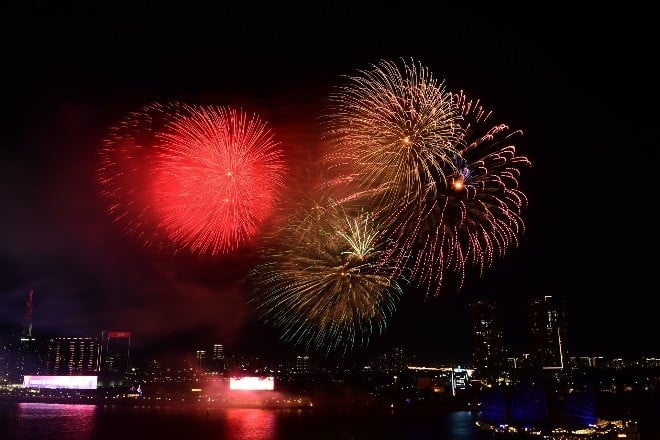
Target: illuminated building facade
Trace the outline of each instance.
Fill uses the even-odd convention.
[[[130,353],[130,347],[131,333],[127,331],[102,331],[101,336],[101,346],[99,352],[99,369],[102,373],[119,374],[123,374],[130,370],[131,366]]]
[[[23,386],[25,388],[52,389],[63,389],[92,390],[97,389],[98,380],[97,376],[71,375],[53,376],[24,375]]]
[[[206,358],[206,350],[196,350],[196,365],[201,368],[205,368],[207,363]]]
[[[496,374],[505,368],[507,358],[503,338],[503,334],[497,307],[495,301],[478,300],[470,303],[469,307],[471,316],[473,347],[473,361],[475,368],[482,377],[492,374]]]
[[[226,363],[224,355],[224,348],[222,344],[214,344],[212,348],[211,363],[210,367],[212,371],[216,371],[217,372],[226,370]]]
[[[28,338],[21,338],[19,342],[17,354],[14,365],[11,372],[10,377],[14,380],[21,381],[23,374],[37,374],[43,369],[43,341],[39,341],[34,337]]]
[[[452,395],[455,396],[460,392],[467,390],[470,382],[470,370],[458,367],[451,370],[451,383]]]
[[[46,360],[46,368],[49,374],[56,375],[67,375],[85,373],[91,373],[98,370],[98,360],[99,342],[97,338],[83,337],[58,337],[49,339],[48,344]]]
[[[532,339],[533,359],[535,366],[548,370],[555,369],[562,369],[564,365],[565,354],[566,315],[564,302],[550,296],[544,296],[543,298],[533,299],[530,303],[530,334]]]
[[[310,359],[307,355],[303,356],[299,355],[296,357],[294,369],[294,374],[305,375],[311,373],[311,368]]]
[[[393,373],[405,371],[410,363],[410,360],[403,347],[395,347],[388,352],[382,353],[375,358],[372,365],[375,371]]]
[[[214,344],[213,347],[213,356],[212,354],[213,359],[222,359],[224,356],[224,349],[222,344]]]

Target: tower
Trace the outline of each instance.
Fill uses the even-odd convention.
[[[23,319],[21,327],[21,332],[18,343],[18,358],[12,375],[12,379],[21,380],[24,374],[37,374],[42,366],[39,346],[36,339],[32,333],[32,322],[33,304],[34,290],[29,290],[23,315]]]
[[[32,322],[33,302],[33,298],[34,290],[29,290],[28,297],[25,306],[21,331],[21,340],[30,340],[32,337]]]
[[[486,378],[497,375],[505,368],[506,362],[506,354],[503,341],[503,335],[499,313],[495,302],[481,299],[470,303],[469,307],[471,318],[473,342],[473,362],[479,376]]]
[[[566,326],[566,315],[564,302],[556,299],[549,295],[547,295],[542,298],[534,299],[530,302],[530,333],[532,340],[533,360],[536,366],[546,370],[562,369],[564,365],[564,359],[566,355],[564,346],[565,342]]]

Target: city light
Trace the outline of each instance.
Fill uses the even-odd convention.
[[[274,377],[270,376],[271,377],[230,377],[230,390],[274,390]]]
[[[97,389],[97,376],[52,376],[24,375],[23,385],[25,388],[68,389],[88,389],[90,390]]]

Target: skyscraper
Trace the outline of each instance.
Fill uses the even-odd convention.
[[[486,377],[500,372],[506,367],[506,354],[504,346],[502,329],[498,310],[495,302],[481,299],[468,304],[471,316],[473,340],[473,362],[479,376]]]
[[[226,369],[224,353],[224,348],[222,344],[215,343],[212,348],[211,364],[210,366],[212,371],[218,372],[223,371]]]
[[[130,353],[130,343],[131,333],[128,331],[102,331],[101,336],[101,341],[99,365],[99,369],[102,373],[121,374],[126,373],[131,368]]]
[[[214,360],[222,359],[224,356],[223,344],[214,344],[213,347],[213,354],[212,356]]]
[[[532,348],[533,360],[536,366],[547,370],[563,368],[565,355],[566,315],[564,302],[556,299],[551,296],[547,295],[542,298],[533,299],[530,303],[530,333],[532,340]]]
[[[201,368],[206,368],[207,366],[206,354],[206,350],[196,350],[196,365]]]
[[[97,338],[85,337],[55,337],[48,340],[48,347],[46,363],[48,373],[55,375],[66,375],[97,372],[98,366],[98,356],[99,342]]]
[[[309,356],[305,355],[298,355],[295,362],[294,369],[294,374],[303,375],[309,374],[311,369],[310,360]]]
[[[40,345],[32,332],[33,297],[35,292],[30,290],[26,301],[21,328],[21,333],[18,342],[18,354],[11,378],[14,380],[22,380],[23,374],[36,374],[43,367],[42,350],[40,350]]]

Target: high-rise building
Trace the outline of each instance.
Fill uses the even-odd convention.
[[[98,365],[99,371],[103,373],[120,374],[128,372],[131,368],[130,351],[131,332],[127,331],[102,331],[101,336],[101,344],[99,352],[99,360]]]
[[[507,358],[503,340],[503,333],[500,318],[496,302],[482,299],[471,302],[469,308],[471,316],[473,347],[473,360],[474,366],[478,373],[482,377],[486,377],[491,374],[497,374],[503,370],[506,366]]]
[[[224,348],[222,344],[214,344],[212,348],[211,363],[210,367],[212,371],[220,372],[226,370],[226,361],[224,355]]]
[[[207,366],[206,361],[206,350],[196,350],[196,365],[201,368],[205,368]]]
[[[411,360],[403,347],[393,347],[390,351],[377,355],[372,363],[372,367],[375,371],[391,373],[401,372],[407,370]]]
[[[215,359],[222,359],[224,356],[223,349],[223,345],[221,344],[215,344],[213,345],[212,358]]]
[[[305,355],[298,355],[296,358],[293,372],[294,374],[305,375],[311,373],[311,367],[310,360],[309,356]]]
[[[470,382],[470,371],[466,369],[458,367],[459,368],[452,368],[451,375],[451,383],[452,395],[456,396],[458,392],[467,390]]]
[[[530,303],[530,333],[532,340],[532,353],[535,366],[545,369],[562,369],[564,366],[564,360],[566,356],[565,347],[566,323],[566,314],[564,302],[546,294],[543,298],[532,299]]]
[[[98,338],[84,337],[57,337],[49,339],[46,360],[46,369],[49,375],[68,375],[84,373],[92,373],[98,371],[98,360],[99,342]]]

